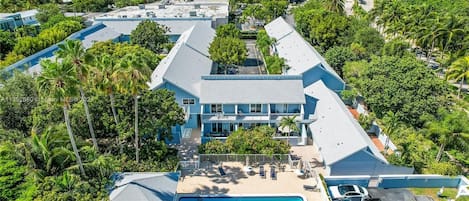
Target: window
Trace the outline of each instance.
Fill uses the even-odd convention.
[[[182,101],[183,105],[194,105],[195,103],[195,99],[191,98],[183,98]]]
[[[260,104],[251,104],[250,107],[250,112],[253,113],[260,113],[262,108],[262,105]]]
[[[222,131],[222,123],[212,123],[212,129],[211,129],[213,133],[221,133]]]
[[[220,104],[212,104],[211,107],[211,113],[221,113],[222,111],[222,105]]]

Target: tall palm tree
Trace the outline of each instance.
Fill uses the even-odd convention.
[[[465,31],[464,29],[466,25],[464,20],[461,18],[453,14],[451,14],[445,18],[445,23],[443,23],[443,26],[437,31],[442,34],[442,38],[443,38],[440,42],[441,48],[440,46],[441,52],[442,57],[444,54],[453,43],[456,38],[462,41]]]
[[[76,72],[72,64],[65,61],[60,63],[56,61],[54,62],[50,60],[44,60],[40,63],[43,69],[41,74],[38,78],[39,91],[44,95],[56,99],[53,101],[58,101],[62,104],[63,108],[64,118],[66,125],[69,137],[76,160],[82,175],[86,176],[83,166],[77,147],[71,126],[68,112],[70,108],[70,104],[71,98],[78,94],[78,81],[76,78]]]
[[[75,69],[76,75],[80,82],[76,84],[78,84],[82,102],[83,102],[88,125],[92,140],[94,148],[98,150],[98,146],[94,130],[85,92],[83,88],[84,83],[87,83],[88,72],[89,70],[87,65],[85,65],[85,60],[89,58],[89,55],[87,55],[81,43],[81,41],[77,40],[68,40],[63,43],[58,45],[59,48],[57,52],[57,56],[65,60],[69,60]]]
[[[151,70],[146,64],[145,59],[141,55],[133,54],[129,54],[123,58],[119,64],[119,69],[117,73],[116,73],[120,79],[125,81],[117,88],[124,93],[131,94],[134,100],[134,126],[135,142],[136,158],[137,164],[139,161],[139,142],[138,119],[138,101],[139,95],[141,91],[148,88],[146,83],[151,72]]]
[[[440,119],[436,119],[428,122],[425,126],[426,130],[430,136],[432,138],[440,144],[439,150],[435,160],[439,161],[447,145],[465,147],[469,146],[469,127],[467,124],[467,113],[460,111],[451,111],[453,112],[443,111],[444,112],[439,111]]]
[[[119,124],[119,120],[115,106],[115,99],[114,94],[118,85],[122,82],[118,75],[119,71],[118,70],[119,66],[117,62],[116,63],[117,59],[110,55],[106,54],[98,58],[96,56],[91,64],[92,65],[91,72],[93,85],[101,92],[109,96],[111,104],[111,108],[116,126]],[[120,149],[120,154],[124,153],[123,152],[123,145],[120,141],[120,137],[118,129],[116,129],[118,134],[117,139]]]
[[[465,56],[453,62],[446,73],[446,79],[449,80],[453,80],[460,81],[460,83],[458,93],[458,98],[461,98],[461,93],[464,82],[468,77],[469,79],[469,56]]]
[[[344,0],[326,0],[325,3],[326,9],[332,12],[335,12],[341,14],[345,14],[345,5]]]

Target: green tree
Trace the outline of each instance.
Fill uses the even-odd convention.
[[[369,108],[380,118],[390,111],[399,117],[399,120],[407,124],[418,127],[423,123],[420,117],[425,114],[436,114],[437,108],[444,106],[446,103],[444,97],[447,93],[447,89],[445,83],[439,79],[420,61],[413,57],[399,58],[398,57],[374,57],[362,75],[360,80],[357,86],[365,99]]]
[[[290,146],[286,142],[273,139],[273,136],[275,132],[273,128],[266,126],[262,126],[249,130],[245,130],[241,128],[229,135],[225,143],[220,143],[216,141],[211,141],[207,143],[200,146],[199,149],[202,153],[223,153],[246,154],[265,154],[269,155],[276,154],[285,154],[289,153]]]
[[[386,115],[379,121],[381,128],[382,126],[382,132],[387,135],[387,137],[384,146],[384,151],[387,156],[388,153],[390,140],[393,138],[399,137],[400,136],[396,136],[401,132],[401,121],[400,123],[399,118],[396,114],[391,111],[390,111],[386,113]]]
[[[210,45],[209,49],[210,57],[211,59],[219,64],[225,68],[225,75],[227,67],[238,64],[242,64],[246,60],[247,56],[247,51],[246,44],[241,39],[229,37],[215,37],[215,38]]]
[[[408,54],[408,49],[410,48],[410,44],[406,41],[402,39],[393,39],[385,43],[382,51],[383,53],[383,55],[391,56],[402,57],[406,55],[407,52]]]
[[[23,133],[22,137],[31,130],[32,124],[31,117],[30,119],[31,111],[38,105],[38,93],[35,81],[32,77],[22,73],[16,73],[13,77],[5,81],[0,89],[0,125],[5,129],[19,130]]]
[[[440,145],[438,153],[436,157],[436,161],[440,161],[441,157],[444,152],[446,147],[448,146],[462,150],[469,147],[469,126],[466,124],[469,119],[466,113],[461,111],[453,111],[449,112],[442,109],[438,110],[438,117],[430,121],[425,124],[425,130],[429,137],[434,140],[438,142]]]
[[[365,48],[369,55],[370,54],[379,55],[381,54],[381,50],[383,46],[385,43],[383,38],[379,32],[375,29],[371,27],[366,27],[359,30],[354,34],[353,39],[354,37],[354,42],[359,44],[363,47]]]
[[[275,19],[280,16],[285,15],[288,7],[289,2],[286,0],[278,0],[274,1],[268,0],[262,0],[261,3],[262,7],[264,11],[262,12],[267,15],[263,18],[266,19],[268,23],[269,22]]]
[[[94,149],[99,150],[94,130],[92,118],[90,113],[86,96],[84,88],[84,83],[88,82],[89,70],[89,66],[84,63],[87,58],[89,60],[90,55],[87,55],[80,41],[76,40],[68,40],[63,43],[58,45],[58,49],[56,53],[59,58],[63,59],[72,64],[76,73],[77,79],[81,82],[77,83],[80,94],[84,107],[88,125],[90,134],[92,138]]]
[[[169,42],[169,38],[166,34],[169,30],[166,26],[160,25],[153,21],[149,20],[144,20],[139,23],[135,30],[132,31],[130,36],[132,44],[137,44],[152,51],[156,53],[160,53],[163,49],[165,44]]]
[[[463,87],[464,82],[469,78],[469,56],[467,56],[459,59],[452,63],[447,72],[446,73],[446,79],[448,80],[452,80],[459,81],[460,83],[458,93],[458,98],[462,97],[461,96],[461,92]]]
[[[324,2],[326,9],[332,12],[339,13],[337,14],[345,15],[345,5],[344,0],[325,0]]]
[[[0,146],[0,200],[16,200],[21,194],[24,189],[22,185],[25,181],[24,178],[27,172],[27,168],[24,164],[21,158],[15,157],[16,153],[12,153],[15,149],[13,144],[3,142]]]
[[[151,72],[150,68],[142,60],[142,58],[137,55],[128,55],[120,61],[119,66],[119,79],[125,80],[122,84],[118,86],[118,90],[125,94],[129,94],[132,95],[134,103],[134,130],[135,150],[136,162],[139,163],[139,132],[138,128],[139,123],[138,118],[138,100],[140,96],[141,91],[147,89],[146,83]]]
[[[287,144],[289,140],[289,136],[290,136],[292,131],[299,131],[299,129],[297,125],[296,118],[295,116],[285,116],[287,117],[283,117],[280,122],[280,126],[279,127],[283,129],[287,129],[288,131],[287,138]]]
[[[228,37],[239,38],[241,33],[239,29],[237,28],[235,24],[231,23],[229,23],[217,27],[216,30],[216,36],[219,37]]]
[[[35,16],[39,23],[43,24],[44,23],[48,22],[51,17],[58,15],[62,14],[61,13],[59,6],[56,4],[51,3],[49,4],[44,4],[38,7],[38,12]]]
[[[16,38],[14,36],[11,32],[7,31],[0,30],[0,60],[4,58],[8,53],[12,51],[14,47],[16,42]]]
[[[61,63],[50,61],[52,60],[44,60],[40,62],[43,69],[41,75],[38,79],[39,90],[43,96],[53,98],[55,99],[54,103],[62,103],[64,116],[65,121],[69,137],[78,166],[82,175],[86,175],[85,174],[82,161],[78,151],[74,136],[71,128],[70,121],[68,113],[70,106],[71,97],[77,96],[78,92],[77,85],[78,87],[78,81],[76,78],[76,72],[74,66],[70,63],[65,61]]]
[[[345,62],[345,64],[343,68],[343,73],[344,77],[343,77],[346,81],[349,84],[353,86],[357,86],[361,80],[361,79],[369,64],[368,63],[368,62],[361,60],[362,61],[357,61]]]
[[[344,77],[343,68],[346,62],[356,60],[356,57],[349,47],[336,46],[329,49],[325,54],[326,61],[330,64],[333,69],[338,73],[340,77]]]
[[[309,19],[309,34],[312,44],[320,47],[320,51],[326,52],[330,48],[335,46],[342,45],[343,41],[342,37],[346,35],[349,26],[347,17],[336,13],[324,11],[320,13],[314,13]]]

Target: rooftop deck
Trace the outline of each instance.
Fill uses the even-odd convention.
[[[268,195],[277,194],[303,195],[308,201],[320,201],[321,197],[320,192],[304,190],[303,185],[316,185],[316,179],[312,178],[304,179],[297,176],[293,169],[286,165],[284,170],[279,171],[279,166],[277,165],[277,180],[272,180],[269,173],[270,171],[270,165],[266,164],[264,165],[266,172],[266,178],[261,178],[258,173],[259,171],[259,167],[254,167],[254,174],[250,175],[244,172],[242,163],[238,162],[224,162],[222,166],[227,175],[221,177],[217,168],[219,166],[207,162],[202,165],[200,169],[190,174],[182,175],[182,179],[178,182],[177,190],[177,194],[228,194],[232,195],[237,194],[270,194]]]

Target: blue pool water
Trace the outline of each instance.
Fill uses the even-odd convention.
[[[304,200],[300,197],[293,197],[295,196],[281,197],[278,196],[274,197],[204,197],[206,198],[198,197],[188,197],[180,198],[179,201],[302,201]]]

